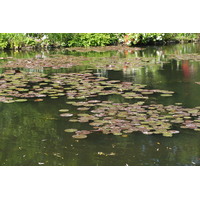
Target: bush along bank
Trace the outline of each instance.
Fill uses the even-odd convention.
[[[107,33],[0,33],[0,49],[20,49],[29,47],[30,48],[38,48],[59,47],[79,47],[100,46],[116,45],[118,44],[119,36],[117,36],[121,34]]]
[[[184,42],[192,42],[199,41],[200,37],[200,34],[196,33],[129,33],[124,35],[124,38],[119,39],[121,43],[125,44],[129,46],[142,45],[160,44],[164,44],[173,42],[177,43]]]
[[[97,46],[122,45],[133,46],[157,44],[165,44],[171,42],[189,42],[198,41],[200,37],[200,34],[196,33],[0,33],[0,49],[12,49],[33,48],[37,48],[60,47],[84,47]]]

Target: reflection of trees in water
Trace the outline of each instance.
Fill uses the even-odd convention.
[[[40,58],[43,54],[43,57],[49,53],[49,51],[47,50],[36,50],[30,49],[32,50],[12,50],[4,51],[0,51],[0,57],[6,57],[21,58],[28,58],[37,57],[37,55],[40,55]]]
[[[199,144],[198,140],[199,136],[193,132],[190,132],[190,134],[187,134],[187,130],[182,133],[171,138],[166,138],[161,136],[153,135],[149,136],[139,135],[142,133],[137,133],[133,136],[129,136],[129,138],[122,138],[118,137],[118,141],[115,145],[119,147],[119,154],[126,156],[127,162],[130,165],[141,165],[174,165],[172,166],[179,165],[193,165],[194,163],[198,165],[200,164],[200,153]],[[189,135],[193,133],[195,135]]]
[[[1,166],[4,162],[6,166],[7,165],[20,165],[25,164],[30,162],[30,165],[37,164],[46,151],[45,143],[44,139],[52,140],[52,145],[58,146],[57,141],[59,136],[58,136],[54,127],[55,125],[55,120],[50,120],[53,118],[52,114],[43,107],[41,112],[40,106],[27,104],[19,104],[16,103],[12,104],[1,104],[1,115],[0,122],[1,126],[0,130],[1,134],[0,150],[1,148],[0,160]]]

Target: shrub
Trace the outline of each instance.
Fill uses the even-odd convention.
[[[35,45],[35,41],[32,39],[26,36],[25,34],[21,33],[0,33],[0,48],[3,49],[14,49],[21,48],[28,45]]]
[[[199,38],[199,35],[194,33],[128,33],[123,36],[124,38],[119,41],[124,42],[127,46],[140,45],[154,44],[160,42],[164,43],[171,40],[174,41],[179,41],[183,40],[188,41],[194,40]]]
[[[78,46],[88,47],[91,46],[104,46],[114,44],[118,41],[118,38],[114,35],[116,34],[110,33],[76,33],[72,36],[71,40],[68,41],[67,46],[71,47]]]

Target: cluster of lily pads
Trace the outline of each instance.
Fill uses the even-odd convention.
[[[68,99],[86,99],[90,97],[95,97],[102,96],[111,95],[115,94],[120,95],[127,99],[149,99],[148,95],[156,93],[160,93],[162,97],[163,96],[173,96],[171,95],[175,92],[171,91],[163,90],[155,90],[145,89],[146,85],[138,84],[134,84],[130,82],[121,82],[118,80],[108,80],[107,78],[103,77],[98,77],[97,75],[90,73],[61,73],[51,76],[51,81],[60,85],[58,86],[61,87],[64,85],[66,86],[62,88],[66,91],[66,95]]]
[[[66,129],[65,132],[75,132],[74,138],[82,139],[87,137],[87,135],[93,132],[102,132],[103,134],[124,135],[138,131],[148,135],[155,134],[163,134],[163,136],[170,137],[174,134],[179,133],[179,131],[174,129],[178,123],[180,128],[186,128],[193,129],[196,131],[200,131],[200,107],[190,108],[184,108],[179,104],[167,106],[160,104],[149,104],[144,102],[149,98],[150,95],[172,96],[174,92],[172,91],[153,89],[146,89],[146,85],[136,84],[129,82],[122,82],[118,80],[109,80],[104,77],[99,77],[98,74],[88,72],[82,73],[55,73],[50,75],[32,72],[18,72],[15,70],[8,70],[0,75],[0,101],[7,103],[27,101],[28,98],[34,98],[34,101],[43,101],[44,97],[57,98],[64,95],[67,99],[67,103],[77,107],[78,114],[70,113],[68,109],[60,109],[60,116],[69,118],[70,122],[88,123],[92,127],[91,130],[86,130]],[[127,100],[132,99],[136,101],[136,103],[115,103],[111,101],[106,101],[98,100],[99,96],[105,96],[107,95],[120,95]]]
[[[50,84],[54,84],[46,77],[47,75],[39,73],[21,72],[16,73],[16,71],[14,70],[7,70],[2,74],[0,76],[0,102],[9,103],[18,102],[22,102],[27,101],[27,98],[38,98],[34,100],[37,101],[41,101],[44,99],[37,99],[39,98],[43,98],[47,96],[47,95],[51,96],[51,94],[57,93],[58,96],[62,94],[59,94],[64,90],[61,90],[54,85],[48,85]]]
[[[41,58],[40,58],[18,59],[14,58],[10,60],[1,67],[8,68],[16,68],[37,69],[50,68],[55,69],[66,68],[70,68],[74,66],[81,65],[88,65],[99,68],[103,68],[109,70],[120,70],[124,68],[125,67],[133,68],[137,68],[147,66],[154,66],[158,64],[161,64],[161,62],[156,60],[156,58],[148,57],[128,57],[122,58],[118,55],[109,57],[102,57],[104,56],[96,57],[78,56],[68,55],[55,54],[51,55],[47,56],[49,57]],[[134,53],[134,48],[122,47],[124,48],[119,48],[124,51],[126,50],[131,52],[133,51]],[[84,48],[82,49],[84,50],[75,50],[78,51],[88,51],[88,49]],[[109,50],[120,50],[113,47],[111,49],[111,46]],[[100,50],[102,49],[98,50],[95,51],[101,51],[104,49]],[[96,48],[92,50],[99,49],[97,48]],[[141,49],[137,49],[135,50],[139,50]]]
[[[200,61],[200,55],[196,53],[193,53],[189,54],[170,54],[166,56],[170,59],[183,60],[189,60]]]
[[[150,90],[144,89],[145,85],[133,84],[129,82],[122,82],[115,80],[108,80],[104,77],[98,77],[97,75],[90,73],[57,73],[49,75],[40,73],[32,72],[28,72],[12,70],[7,70],[2,74],[0,76],[0,101],[5,103],[20,102],[27,101],[27,98],[36,98],[35,101],[42,101],[44,97],[50,97],[54,99],[58,98],[60,96],[67,96],[68,99],[86,99],[90,97],[96,97],[100,95],[108,95],[117,94],[122,96],[127,99],[148,99],[147,95],[155,93],[161,93],[165,95],[171,95],[172,91],[154,90]]]
[[[174,134],[179,133],[179,130],[174,130],[175,125],[179,125],[180,128],[185,128],[192,129],[196,131],[200,131],[200,107],[190,108],[184,108],[179,105],[172,105],[166,106],[159,104],[144,105],[144,102],[140,101],[136,103],[132,104],[128,103],[114,103],[110,101],[90,100],[85,102],[67,102],[74,106],[78,106],[80,108],[85,108],[90,111],[87,113],[80,113],[75,116],[68,121],[73,122],[81,122],[79,123],[89,122],[89,123],[93,129],[89,131],[88,130],[66,129],[65,132],[75,132],[74,138],[80,139],[87,138],[87,134],[94,132],[102,132],[103,134],[124,135],[135,132],[141,132],[146,135],[157,134],[162,134],[163,136],[170,137]]]
[[[142,67],[150,66],[154,66],[162,63],[161,62],[161,61],[156,60],[156,58],[148,57],[129,57],[121,58],[118,56],[112,56],[110,57],[98,58],[94,58],[89,61],[90,65],[95,64],[97,68],[103,68],[109,70],[119,70],[125,67],[134,68],[136,69]]]
[[[135,47],[121,46],[107,46],[101,47],[103,46],[100,46],[96,47],[75,47],[65,48],[70,51],[84,52],[93,51],[98,52],[113,51],[134,51],[143,50],[144,48]]]
[[[14,58],[3,65],[4,68],[18,68],[16,67],[24,68],[33,69],[50,67],[54,69],[66,68],[70,68],[73,66],[79,65],[83,61],[88,60],[88,59],[82,56],[77,57],[69,55],[51,55],[51,56],[43,58],[36,58],[22,59],[18,59]]]
[[[111,101],[102,101],[95,99],[91,100],[88,100],[76,102],[77,101],[67,101],[67,103],[78,107],[77,110],[81,112],[76,115],[68,112],[68,110],[63,109],[59,112],[65,112],[59,115],[65,117],[70,117],[70,122],[88,123],[92,126],[93,130],[88,130],[66,129],[65,132],[75,132],[74,138],[80,139],[87,138],[87,135],[95,131],[101,132],[104,134],[122,135],[139,131],[147,135],[154,134],[163,134],[163,136],[170,137],[174,134],[180,132],[176,130],[171,129],[175,124],[179,124],[181,128],[186,128],[193,129],[200,132],[200,107],[193,108],[183,108],[177,102],[177,105],[165,106],[161,104],[145,105],[145,101],[139,101],[133,104],[129,103],[114,103]],[[170,96],[174,93],[172,91],[158,90],[152,90],[144,89],[146,85],[134,84],[130,82],[110,81],[103,77],[96,77],[90,73],[84,74],[68,74],[68,77],[76,77],[76,82],[71,80],[66,84],[71,85],[71,89],[66,93],[69,99],[85,99],[91,97],[96,97],[99,95],[104,95],[119,94],[128,99],[144,100],[148,99],[150,94],[157,93],[161,93],[161,96]],[[58,75],[63,77],[67,75],[62,74]]]

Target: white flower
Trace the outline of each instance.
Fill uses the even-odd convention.
[[[162,38],[163,37],[159,36],[158,35],[157,40],[162,40]]]
[[[48,37],[45,35],[40,39],[44,40]]]

